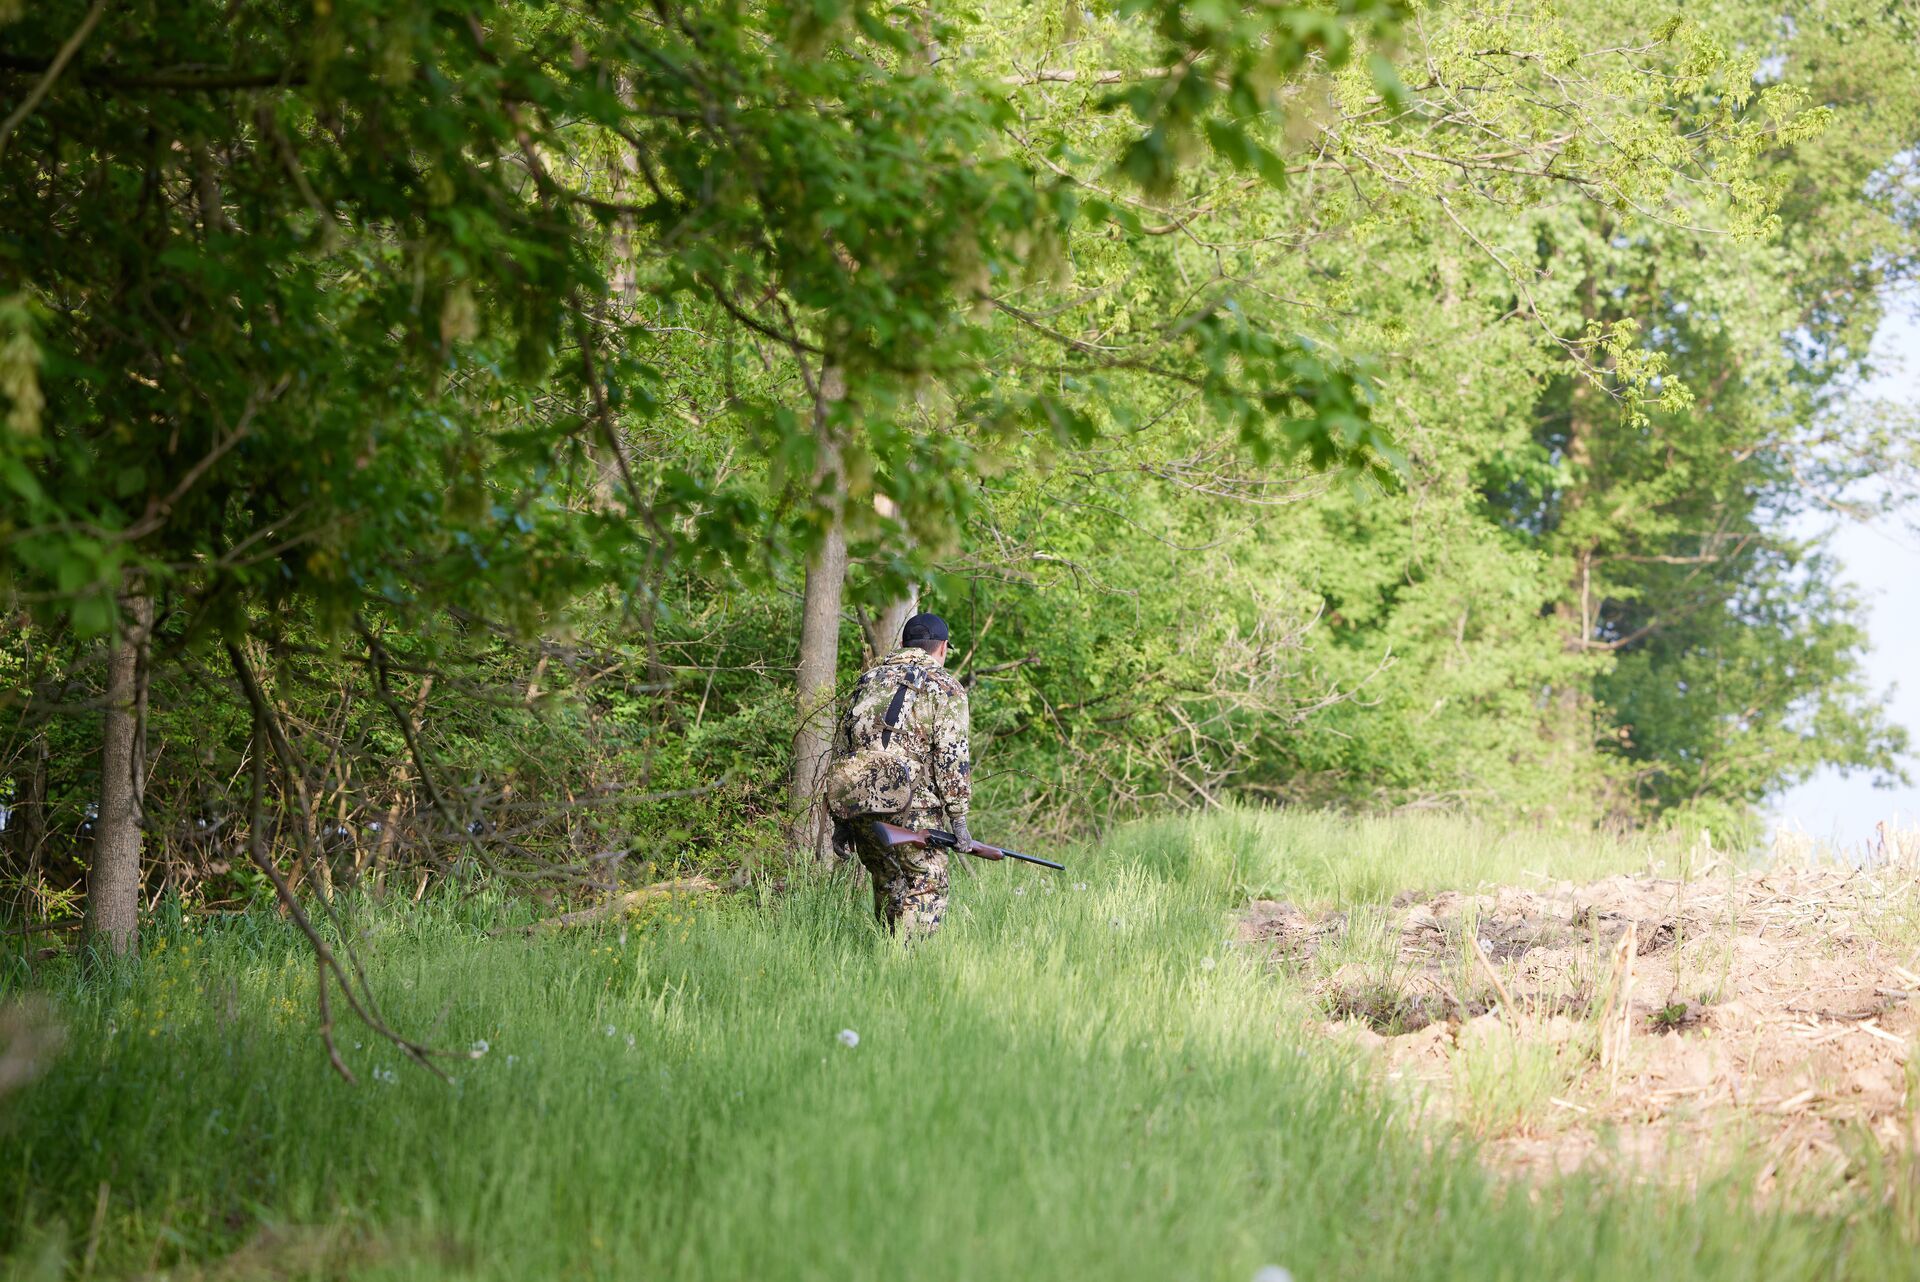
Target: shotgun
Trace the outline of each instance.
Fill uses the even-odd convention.
[[[974,841],[964,846],[954,834],[939,830],[913,830],[876,820],[871,826],[874,839],[884,848],[913,845],[952,849],[990,860],[1013,859],[1063,871],[1065,865],[1042,858]]]

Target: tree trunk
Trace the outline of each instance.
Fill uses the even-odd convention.
[[[1583,529],[1592,495],[1595,435],[1601,428],[1601,393],[1580,370],[1573,372],[1562,458],[1570,476],[1557,497],[1553,550],[1567,561],[1566,594],[1553,604],[1553,614],[1561,629],[1562,648],[1571,656],[1587,652],[1595,626],[1591,576],[1594,541],[1591,533]],[[1589,671],[1570,669],[1553,695],[1548,723],[1545,757],[1549,767],[1570,781],[1580,778],[1592,763],[1597,729],[1592,677]],[[1601,317],[1596,275],[1589,269],[1578,287],[1583,322]],[[1546,808],[1549,816],[1559,808],[1551,805]]]
[[[859,614],[870,665],[900,646],[903,626],[917,609],[920,587],[915,584],[909,586],[903,596],[885,605],[877,614],[870,616],[864,612]],[[888,496],[876,494],[873,501],[876,510],[882,518],[895,519],[900,515],[897,506]]]
[[[1566,527],[1575,525],[1587,503],[1591,472],[1595,390],[1583,379],[1577,377],[1570,391],[1570,412],[1563,455],[1572,479],[1560,495],[1557,533],[1563,533],[1562,549],[1572,560],[1567,596],[1555,606],[1555,614],[1563,626],[1563,646],[1572,653],[1585,650],[1593,631],[1591,572],[1593,545],[1591,537]]]
[[[636,323],[640,295],[638,268],[641,254],[637,217],[630,212],[621,214],[613,221],[609,259],[609,289],[617,304],[618,318],[625,323]],[[615,148],[611,174],[613,185],[611,196],[618,201],[631,201],[639,185],[636,180],[640,172],[639,158],[634,146]],[[616,77],[616,95],[623,106],[633,108],[637,102],[633,76]]]
[[[823,860],[832,859],[828,820],[821,799],[831,750],[840,619],[847,568],[847,551],[842,514],[834,511],[821,545],[807,563],[797,683],[797,729],[794,742],[790,808],[794,846]],[[835,491],[840,468],[839,448],[829,424],[829,407],[845,394],[844,378],[837,368],[823,368],[815,416],[818,453],[814,479],[830,492]]]
[[[94,842],[87,878],[87,930],[90,937],[105,942],[117,956],[137,950],[141,867],[141,765],[145,755],[140,740],[143,727],[138,705],[143,662],[153,610],[151,598],[134,591],[122,600],[124,624],[110,651],[105,713],[103,718],[100,792]]]
[[[1594,436],[1603,408],[1595,403],[1601,393],[1587,378],[1576,371],[1569,392],[1568,422],[1562,454],[1570,478],[1558,497],[1555,533],[1562,552],[1572,560],[1567,597],[1555,605],[1555,615],[1563,624],[1563,646],[1570,652],[1584,652],[1591,639],[1595,625],[1591,573],[1595,544],[1593,537],[1579,528],[1594,485],[1593,468]],[[1583,322],[1590,324],[1600,316],[1596,277],[1589,271],[1578,287]]]
[[[861,621],[870,661],[876,661],[890,653],[901,645],[901,633],[905,623],[918,609],[919,585],[910,585],[904,596],[889,603],[872,616],[862,615]]]
[[[50,749],[44,732],[36,738],[32,765],[25,790],[15,809],[13,828],[18,834],[21,865],[29,882],[35,881],[47,834],[47,802],[49,790]]]

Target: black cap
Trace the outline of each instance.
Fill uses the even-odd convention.
[[[911,644],[922,642],[943,642],[949,640],[949,629],[945,620],[940,616],[930,613],[920,613],[907,620],[902,631],[902,644]]]

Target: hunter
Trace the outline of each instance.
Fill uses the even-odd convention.
[[[950,643],[948,623],[939,615],[921,612],[904,623],[901,647],[862,674],[836,727],[833,761],[828,774],[827,801],[834,820],[834,846],[839,855],[858,857],[873,881],[875,914],[891,930],[911,937],[932,935],[940,926],[949,898],[949,866],[947,850],[917,847],[882,848],[864,836],[869,822],[877,818],[911,829],[938,829],[954,833],[964,850],[972,841],[966,824],[971,799],[968,696],[960,682],[944,666]]]

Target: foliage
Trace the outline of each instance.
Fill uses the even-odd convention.
[[[1802,514],[1859,502],[1863,477],[1908,475],[1906,446],[1848,399],[1861,376],[1879,291],[1911,278],[1915,120],[1868,81],[1911,76],[1911,17],[1865,4],[1782,26],[1768,12],[1724,11],[1641,29],[1626,12],[1464,7],[1418,13],[1403,34],[1404,105],[1391,112],[1339,77],[1294,88],[1306,124],[1281,192],[1202,170],[1142,228],[1074,249],[1088,334],[1123,333],[1185,293],[1215,291],[1255,314],[1300,316],[1379,368],[1376,419],[1407,451],[1401,487],[1383,494],[1318,485],[1296,472],[1251,467],[1169,401],[1153,420],[1038,482],[994,483],[968,614],[1002,621],[980,656],[988,668],[1032,655],[982,706],[1015,702],[1003,728],[1028,737],[1047,706],[1054,743],[1000,763],[1028,798],[1097,797],[1148,806],[1236,790],[1289,799],[1512,808],[1543,819],[1636,821],[1686,814],[1737,830],[1764,796],[1827,762],[1892,773],[1905,742],[1849,673],[1862,642],[1853,601],[1798,533]],[[1076,91],[1035,76],[1028,137],[1099,135],[1106,122],[1074,110]],[[1257,660],[1220,662],[1257,635],[1268,639]],[[1818,227],[1860,250],[1842,267]]]
[[[873,4],[551,5],[513,0],[91,7],[65,0],[17,16],[0,73],[25,101],[0,138],[1,577],[10,614],[0,768],[40,835],[13,845],[10,876],[51,908],[83,865],[104,632],[129,593],[160,602],[146,682],[152,880],[217,895],[246,834],[253,725],[215,640],[261,670],[302,764],[271,779],[264,821],[300,860],[358,876],[371,854],[444,877],[468,857],[512,875],[553,858],[712,865],[774,854],[799,568],[832,519],[850,536],[855,614],[914,584],[957,624],[956,666],[974,687],[982,805],[991,823],[1059,833],[1234,797],[1357,807],[1456,806],[1562,824],[1746,823],[1757,801],[1824,764],[1897,772],[1904,744],[1858,681],[1858,611],[1794,521],[1913,458],[1910,428],[1851,408],[1882,297],[1915,272],[1911,15],[1850,0],[1784,22],[1749,4],[1669,18],[1538,5],[991,4],[942,14]],[[867,657],[846,629],[841,674]]]
[[[38,6],[11,31],[16,48],[54,50],[69,31],[83,42],[71,67],[16,57],[11,76],[52,86],[7,146],[5,295],[12,297],[12,407],[3,474],[17,504],[1,563],[16,589],[87,634],[106,627],[126,569],[233,633],[247,609],[310,599],[326,621],[381,603],[486,611],[525,627],[586,582],[631,582],[646,552],[668,556],[674,516],[693,520],[692,559],[723,565],[774,533],[751,495],[714,496],[714,479],[619,439],[660,414],[662,370],[647,358],[648,334],[690,305],[781,346],[810,385],[808,356],[824,353],[845,373],[868,431],[851,433],[891,492],[930,530],[963,501],[964,443],[886,431],[881,421],[918,379],[941,378],[964,420],[1004,426],[1036,419],[1079,430],[1043,387],[1002,398],[982,378],[982,331],[963,306],[1038,272],[1076,213],[1072,183],[1042,179],[995,142],[996,99],[931,73],[925,45],[950,33],[862,3],[633,11],[457,0],[428,7],[356,0],[327,6],[143,7],[99,19],[76,4]],[[1258,331],[1198,317],[1185,347],[1212,366],[1193,380],[1244,420],[1301,396],[1335,401],[1302,439],[1327,463],[1364,453],[1351,378]],[[1316,48],[1338,63],[1346,19],[1282,9],[1224,24],[1158,5],[1167,59],[1222,59],[1238,114],[1262,105],[1249,76],[1290,73]],[[813,436],[805,416],[749,387],[735,416],[789,483],[764,498],[801,498],[807,520],[843,496],[805,494]],[[1213,90],[1183,70],[1162,100],[1133,102],[1147,148],[1211,121]],[[591,451],[625,491],[624,516],[578,509],[576,472]],[[608,307],[608,270],[625,273],[625,308]]]

